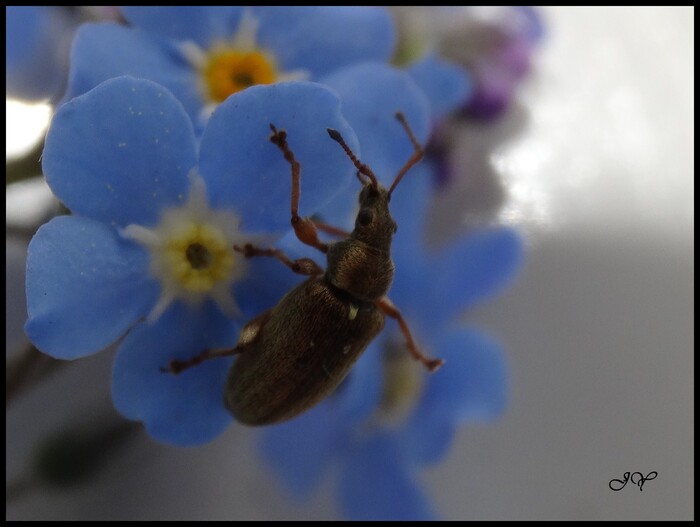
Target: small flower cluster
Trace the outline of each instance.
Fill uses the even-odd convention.
[[[401,110],[419,142],[425,145],[438,122],[467,103],[474,82],[463,69],[432,54],[402,70],[389,64],[397,38],[390,12],[382,8],[128,7],[121,10],[128,25],[108,22],[81,25],[73,44],[67,91],[47,134],[41,165],[50,188],[72,214],[55,218],[38,230],[29,247],[26,284],[29,316],[25,332],[39,349],[55,358],[74,359],[117,345],[111,390],[116,408],[128,418],[143,421],[151,437],[175,445],[195,445],[211,441],[232,422],[222,401],[232,357],[219,357],[171,376],[161,370],[173,360],[185,361],[209,349],[232,348],[244,323],[273,307],[299,278],[273,258],[248,259],[233,247],[276,245],[293,256],[302,252],[289,226],[292,182],[289,164],[270,140],[270,124],[286,131],[290,148],[301,165],[300,213],[345,228],[356,214],[355,164],[327,134],[328,127],[339,131],[349,148],[387,185],[411,156],[414,147],[393,117]],[[432,194],[433,165],[426,163],[410,170],[391,201],[391,213],[399,226],[392,249],[397,274],[390,295],[404,313],[420,343],[449,364],[429,378],[396,355],[396,330],[390,326],[372,343],[334,395],[299,418],[264,431],[261,444],[265,458],[297,495],[310,493],[331,460],[344,466],[339,495],[342,511],[349,518],[429,518],[434,512],[415,481],[415,470],[444,457],[457,427],[464,422],[494,418],[506,405],[506,365],[500,346],[480,332],[455,326],[458,313],[503,287],[518,269],[523,254],[520,239],[511,229],[493,228],[471,234],[434,253],[425,249],[423,230]]]

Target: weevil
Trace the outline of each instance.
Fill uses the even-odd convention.
[[[359,160],[346,144],[339,131],[327,129],[329,136],[340,145],[355,166],[362,187],[359,193],[359,207],[353,231],[348,233],[299,215],[301,166],[288,145],[286,132],[271,125],[270,141],[277,146],[292,169],[291,223],[298,239],[326,254],[327,262],[325,271],[310,258],[291,259],[278,249],[259,248],[249,244],[233,247],[247,257],[264,256],[277,258],[295,272],[309,277],[286,294],[277,305],[248,322],[242,329],[235,348],[208,350],[186,361],[172,361],[164,371],[178,373],[207,359],[239,354],[229,372],[224,399],[226,407],[239,422],[250,425],[267,425],[291,419],[317,404],[337,387],[369,344],[383,329],[386,315],[396,319],[405,338],[408,351],[429,370],[434,371],[443,364],[442,360],[428,358],[420,352],[402,315],[386,295],[393,281],[394,265],[391,256],[391,242],[397,226],[389,211],[389,203],[393,191],[409,169],[423,158],[423,150],[402,113],[395,114],[415,148],[411,156],[399,171],[388,190],[381,185],[370,168]],[[325,243],[318,238],[318,230],[347,236],[340,241]]]

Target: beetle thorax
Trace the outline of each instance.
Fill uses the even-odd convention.
[[[366,183],[359,194],[359,211],[356,218],[354,230],[349,238],[331,245],[327,254],[327,263],[326,278],[330,284],[361,300],[372,301],[379,299],[387,293],[393,280],[394,272],[394,265],[390,255],[392,237],[396,230],[396,224],[390,214],[388,206],[390,195],[380,184],[374,185]]]
[[[373,301],[379,299],[387,293],[393,280],[394,272],[394,265],[389,252],[382,251],[370,246],[363,242],[352,238],[332,244],[327,254],[327,261],[326,278],[333,286],[346,292],[352,296],[365,301]]]

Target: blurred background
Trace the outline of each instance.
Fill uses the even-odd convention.
[[[499,422],[462,428],[448,459],[422,476],[424,487],[445,519],[686,520],[694,518],[693,300],[694,138],[694,11],[690,8],[540,8],[547,32],[534,60],[533,69],[508,111],[495,122],[464,124],[456,154],[483,163],[481,178],[496,178],[504,196],[499,220],[520,228],[527,242],[526,266],[508,292],[468,313],[464,321],[497,337],[507,350],[511,373],[510,408]],[[273,475],[262,467],[254,447],[255,431],[234,425],[208,446],[188,449],[160,446],[141,431],[88,484],[74,488],[31,488],[8,499],[6,519],[337,519],[330,487],[300,505],[287,498]],[[20,489],[32,446],[47,434],[85,416],[111,416],[109,382],[113,351],[77,361],[17,398],[6,413],[6,478]],[[21,217],[31,224],[34,203],[40,216],[50,198],[41,188],[20,182],[7,190],[7,353],[23,348],[23,252]],[[437,199],[432,227],[442,237],[458,231],[479,206],[474,180],[457,180],[452,192]],[[7,102],[7,157],[32,147],[32,133],[42,135],[41,127],[23,125],[48,120],[49,110],[42,106],[16,113],[16,105]],[[659,474],[640,489],[630,484],[619,492],[610,491],[608,481],[634,471]]]

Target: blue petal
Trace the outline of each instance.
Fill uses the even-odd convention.
[[[505,354],[499,345],[489,337],[479,332],[466,329],[457,329],[442,333],[435,341],[435,353],[446,361],[445,366],[430,376],[422,397],[415,411],[403,429],[404,447],[411,459],[424,463],[434,463],[443,458],[449,449],[457,423],[491,421],[501,415],[507,404],[508,378]]]
[[[523,262],[523,243],[516,231],[507,227],[497,227],[474,232],[439,250],[426,252],[424,258],[417,245],[414,256],[399,244],[395,251],[396,273],[390,295],[417,333],[429,338],[457,316],[462,311],[482,300],[498,293],[513,279]]]
[[[299,500],[306,498],[318,484],[333,457],[338,451],[338,418],[331,402],[326,401],[293,420],[267,428],[263,431],[259,445],[261,455],[266,463],[281,479],[285,487],[292,496]]]
[[[203,104],[203,97],[198,85],[199,76],[174,45],[166,40],[139,30],[110,23],[85,24],[77,31],[73,46],[67,92],[64,101],[85,93],[107,79],[125,75],[152,80],[164,86],[173,93],[182,104],[194,123],[199,119]]]
[[[441,250],[430,260],[431,317],[435,324],[444,323],[475,303],[498,293],[510,283],[523,264],[524,248],[522,237],[513,229],[508,227],[496,227],[474,232]]]
[[[260,21],[260,27],[257,40],[262,47],[273,51],[283,70],[305,69],[311,73],[314,79],[341,67],[366,60],[389,61],[395,45],[396,35],[391,15],[385,8],[369,7],[303,6],[274,6],[255,9]]]
[[[191,123],[179,102],[163,87],[149,81],[124,77],[107,81],[92,91],[60,107],[54,117],[46,139],[43,155],[43,168],[48,183],[54,192],[73,212],[114,225],[124,226],[132,223],[154,225],[162,208],[182,203],[190,186],[186,175],[196,164],[195,142]]]
[[[467,422],[492,420],[500,416],[505,409],[507,402],[508,374],[505,354],[498,343],[482,332],[461,328],[443,332],[435,342],[435,348],[446,361],[445,366],[430,376],[420,408],[425,409],[433,415],[443,415],[458,422]]]
[[[358,181],[355,185],[351,184],[345,191],[338,194],[319,210],[316,216],[320,221],[341,229],[351,232],[354,227],[355,218],[359,209],[358,202],[358,193],[362,187]]]
[[[339,494],[341,509],[344,516],[351,520],[435,520],[436,516],[429,501],[414,480],[407,462],[401,455],[401,450],[391,436],[374,436],[356,447],[346,460],[340,477]]]
[[[246,262],[247,268],[245,279],[238,282],[234,285],[234,295],[245,316],[252,318],[272,308],[280,301],[283,296],[306,278],[294,273],[281,262],[274,258],[262,257],[255,257]],[[279,248],[279,243],[274,245]]]
[[[383,184],[388,187],[413,153],[412,144],[395,116],[396,111],[403,112],[419,141],[424,145],[429,133],[429,105],[422,92],[406,73],[386,65],[375,63],[365,63],[342,69],[322,80],[340,95],[343,102],[343,112],[356,133],[361,145],[361,152],[355,152],[362,162],[368,165]],[[357,207],[357,193],[360,187],[356,184],[351,191],[339,195],[320,211],[323,221],[342,227],[352,228]]]
[[[421,418],[413,419],[401,435],[402,442],[401,447],[407,458],[408,458],[419,467],[433,465],[442,461],[448,454],[453,444],[458,427],[457,423],[442,416],[436,416],[421,414]]]
[[[430,112],[428,102],[420,89],[406,72],[380,63],[363,63],[336,71],[322,80],[338,94],[343,102],[343,112],[357,135],[362,150],[359,156],[362,162],[370,166],[379,180],[388,187],[400,169],[412,155],[414,148],[394,114],[398,111],[403,112],[419,142],[425,146],[430,130]]]
[[[113,368],[112,393],[116,408],[128,418],[143,421],[150,435],[160,441],[175,445],[186,446],[202,444],[212,440],[228,426],[232,419],[224,405],[224,394],[228,371],[233,359],[229,357],[210,360],[175,375],[159,371],[173,359],[182,360],[190,358],[208,349],[234,347],[238,326],[221,315],[217,307],[208,302],[196,309],[176,303],[153,324],[141,324],[129,333],[118,351]]]
[[[392,255],[396,263],[414,265],[425,260],[425,230],[428,207],[433,193],[434,164],[428,159],[424,159],[409,170],[396,188],[390,203],[390,212],[399,227],[393,239],[392,246]],[[358,196],[362,184],[356,182],[334,199],[318,213],[322,220],[352,232],[355,218],[359,209]]]
[[[473,82],[468,72],[455,64],[449,62],[442,59],[435,54],[430,54],[409,68],[408,71],[415,82],[423,91],[431,106],[433,122],[442,119],[449,113],[465,104],[473,89]]]
[[[61,94],[67,74],[69,53],[73,24],[60,8],[53,6],[6,6],[6,96],[35,101],[58,98]]]
[[[168,38],[185,41],[189,40],[193,41],[202,47],[208,47],[214,40],[230,40],[240,20],[243,10],[241,6],[122,6],[121,10],[130,23],[140,28]]]
[[[368,417],[377,409],[382,395],[383,385],[382,355],[383,349],[383,340],[380,336],[371,343],[353,367],[349,375],[337,389],[332,396],[331,402],[338,416],[342,416],[343,422],[349,425],[360,422]]]
[[[292,82],[255,86],[233,95],[217,107],[210,119],[202,139],[200,153],[201,174],[207,181],[212,206],[234,209],[243,220],[243,229],[250,232],[288,229],[290,220],[291,168],[278,148],[269,141],[271,123],[281,130],[286,130],[288,143],[301,167],[301,192],[299,210],[300,215],[309,216],[350,184],[354,171],[354,167],[339,145],[329,138],[326,128],[333,128],[341,133],[349,147],[355,150],[358,146],[356,136],[340,113],[340,100],[329,90],[320,84],[305,82]]]
[[[113,229],[89,219],[72,216],[62,216],[54,219],[39,229],[29,245],[27,266],[26,285],[29,319],[24,329],[31,341],[42,351],[56,358],[73,359],[95,353],[118,339],[141,317],[146,315],[155,301],[158,289],[156,283],[148,278],[148,255],[139,247],[120,238]]]
[[[426,227],[431,199],[434,193],[433,188],[433,175],[434,165],[428,160],[423,160],[408,172],[392,194],[390,205],[390,211],[396,223],[398,228],[392,242],[392,253],[396,268],[414,282],[425,269],[427,260],[427,243]],[[423,276],[422,279],[429,280],[430,276]]]
[[[424,338],[432,333],[430,327],[435,319],[431,316],[433,296],[431,292],[434,272],[429,263],[429,250],[426,245],[426,228],[427,216],[432,195],[432,174],[433,166],[427,161],[423,161],[408,173],[392,195],[390,206],[392,215],[398,227],[392,243],[392,254],[395,265],[394,281],[388,295],[403,315],[419,343],[425,343]],[[396,326],[390,321],[388,330],[396,332]]]

